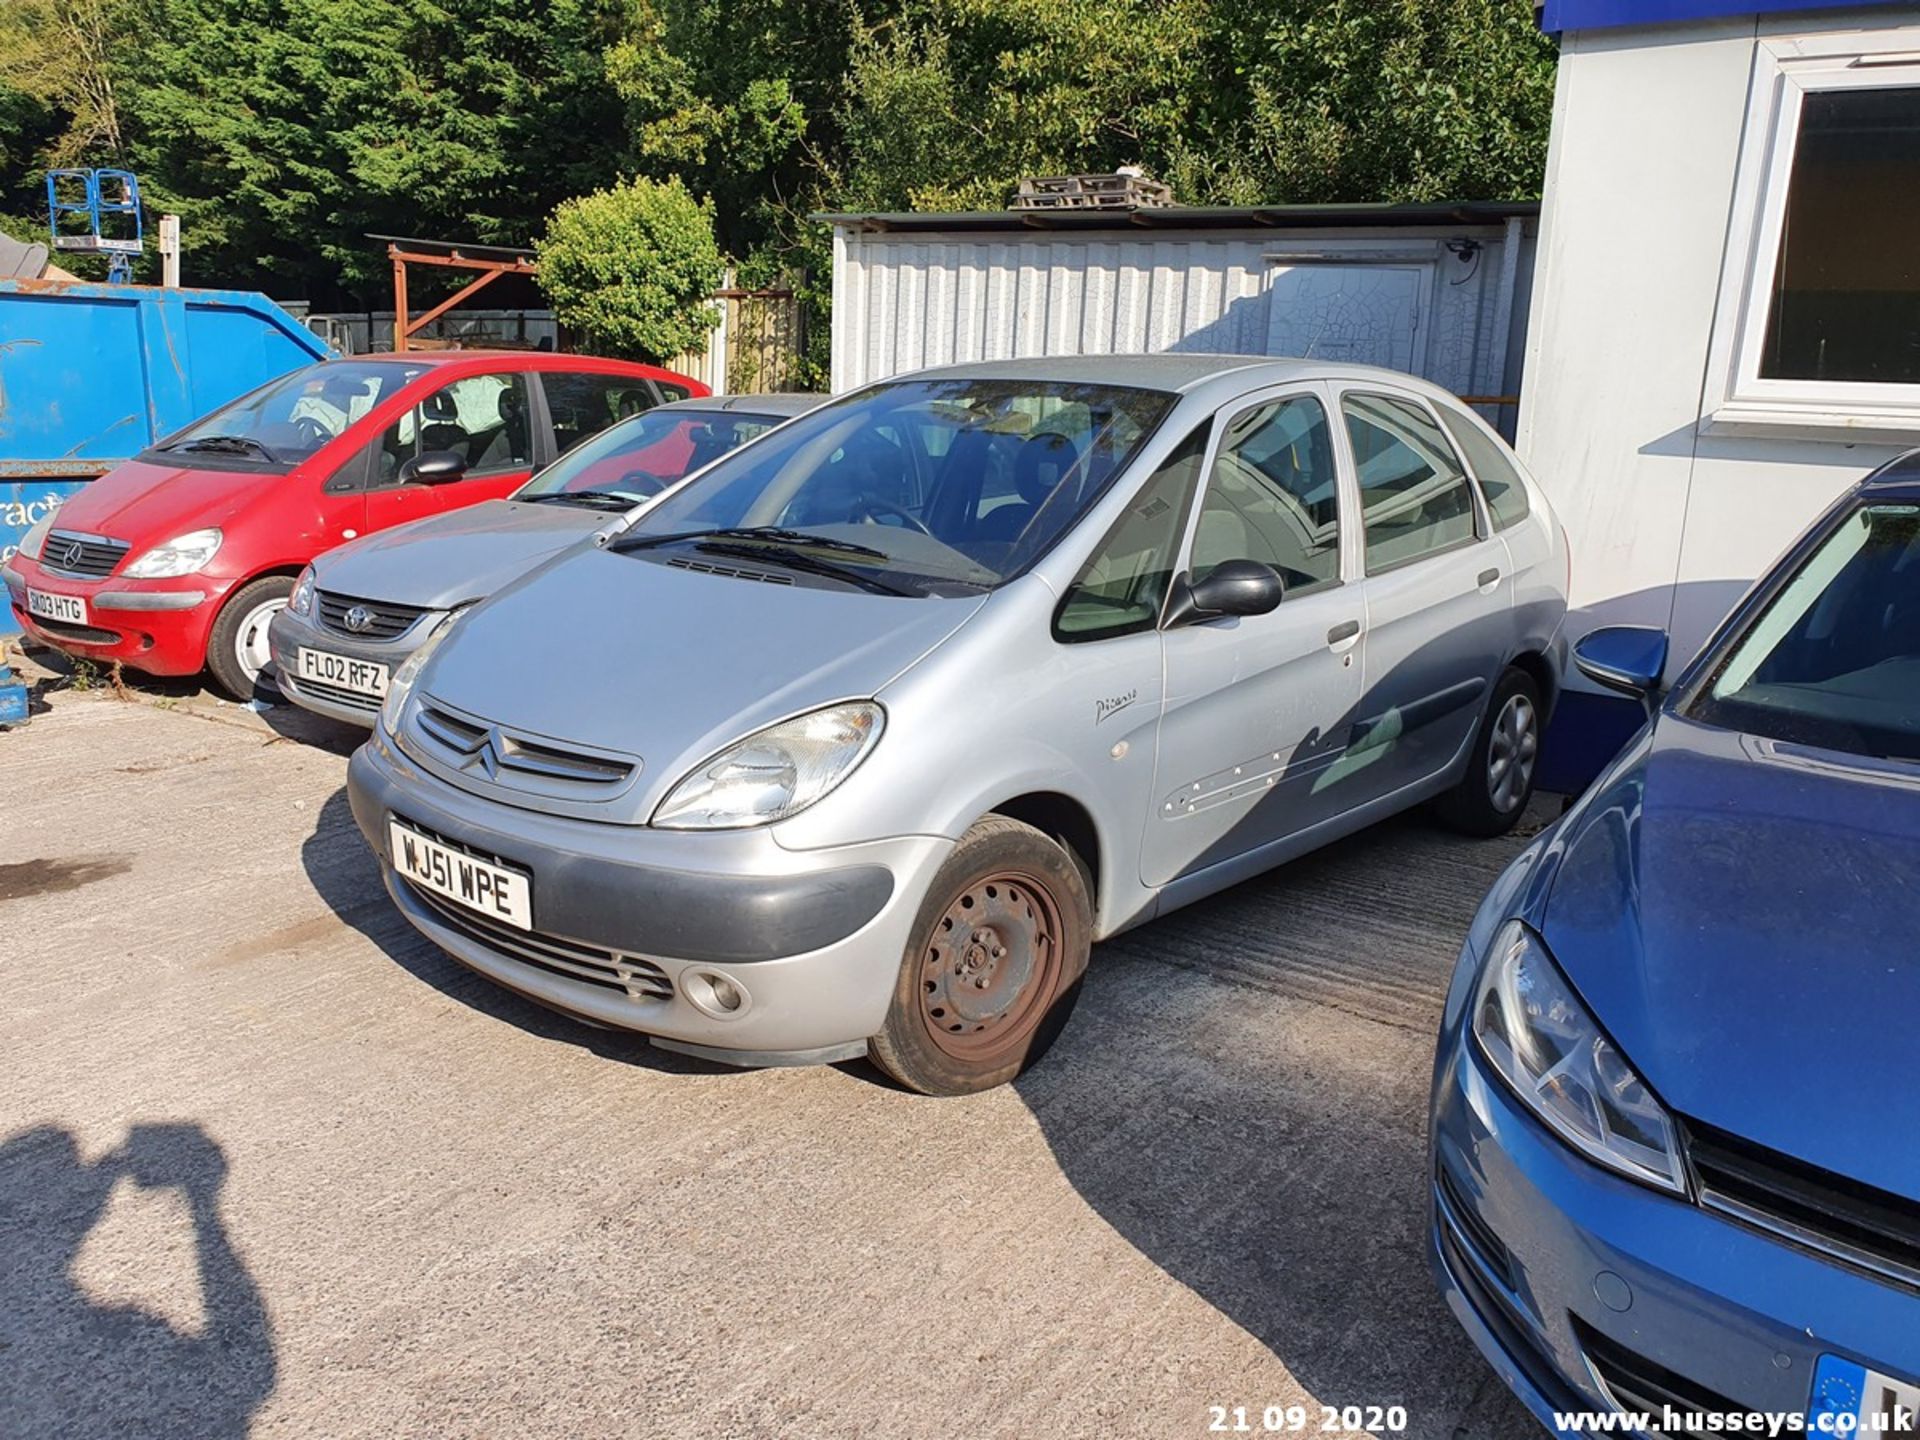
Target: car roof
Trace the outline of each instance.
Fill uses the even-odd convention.
[[[1416,389],[1424,393],[1446,393],[1417,377],[1377,367],[1322,360],[1251,355],[1180,353],[1061,356],[974,362],[932,368],[890,378],[964,377],[1047,380],[1132,387],[1184,393],[1231,374],[1244,388],[1323,379],[1372,381]]]
[[[473,348],[441,350],[415,350],[345,355],[320,363],[394,363],[428,367],[477,363],[512,362],[531,368],[565,368],[575,366],[591,369],[610,369],[617,372],[643,371],[651,375],[674,375],[671,371],[647,363],[563,352],[520,349]]]
[[[688,398],[657,405],[656,410],[732,411],[787,416],[800,414],[823,403],[829,397],[819,394],[782,392],[778,393],[742,394]]]
[[[1861,494],[1877,497],[1920,501],[1920,449],[1915,449],[1898,456],[1863,478],[1858,488]]]

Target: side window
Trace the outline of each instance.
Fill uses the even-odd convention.
[[[1477,533],[1471,485],[1456,455],[1436,421],[1425,409],[1409,401],[1379,395],[1349,394],[1343,397],[1342,408],[1355,459],[1361,497],[1367,572],[1380,573],[1474,540]]]
[[[1530,513],[1530,503],[1525,485],[1503,446],[1466,418],[1442,409],[1443,422],[1467,460],[1487,502],[1496,530],[1503,530],[1525,518]]]
[[[659,392],[661,403],[665,403],[685,400],[691,398],[691,391],[686,387],[664,381],[655,381],[654,388]]]
[[[429,451],[451,451],[466,460],[468,476],[476,477],[532,467],[532,450],[528,380],[524,374],[486,374],[459,378],[431,394],[391,425],[372,446],[370,483],[377,487],[398,483],[400,470],[406,461]]]
[[[541,377],[553,425],[556,455],[561,455],[617,421],[644,412],[658,402],[653,387],[645,380],[631,376],[586,372],[546,372]]]
[[[1182,533],[1187,498],[1203,463],[1211,422],[1199,426],[1146,482],[1066,594],[1055,616],[1054,637],[1068,643],[1105,639],[1150,630],[1159,622]]]
[[[1318,399],[1297,395],[1240,411],[1229,423],[1208,480],[1192,549],[1191,570],[1194,580],[1202,579],[1221,563],[1239,558],[1261,561],[1275,567],[1292,593],[1336,584],[1340,578],[1338,481],[1327,414]]]

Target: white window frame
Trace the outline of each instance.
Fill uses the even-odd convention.
[[[1760,40],[1757,45],[1741,154],[1736,173],[1727,245],[1709,354],[1703,425],[1713,432],[1771,431],[1779,427],[1909,435],[1920,431],[1920,384],[1761,378],[1759,373],[1803,101],[1809,91],[1920,86],[1920,26],[1874,32]]]

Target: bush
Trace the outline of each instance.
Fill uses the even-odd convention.
[[[538,282],[560,322],[586,351],[617,357],[664,363],[684,351],[703,352],[716,316],[708,298],[721,281],[722,267],[710,203],[696,200],[676,178],[665,183],[638,179],[567,201],[557,206],[536,246],[539,264]]]

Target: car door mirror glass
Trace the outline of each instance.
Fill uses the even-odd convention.
[[[1233,559],[1216,564],[1204,578],[1197,581],[1184,580],[1179,584],[1169,615],[1169,627],[1229,616],[1255,616],[1271,612],[1284,600],[1285,584],[1274,566],[1252,559]]]
[[[403,463],[398,474],[399,483],[435,485],[457,481],[465,475],[467,464],[465,458],[453,451],[438,450],[426,452]]]
[[[1602,686],[1637,697],[1648,697],[1658,688],[1666,663],[1669,642],[1665,630],[1639,626],[1610,626],[1589,631],[1574,647],[1574,660],[1581,673]]]

